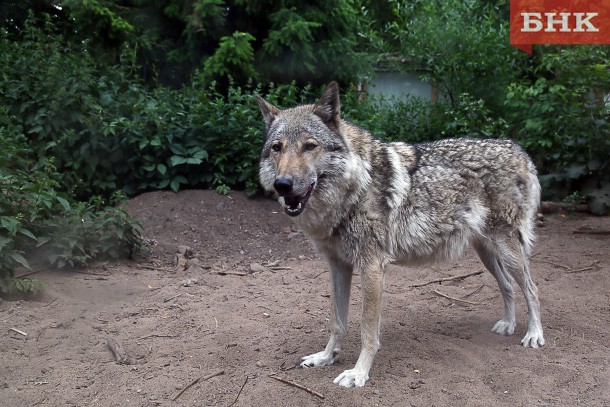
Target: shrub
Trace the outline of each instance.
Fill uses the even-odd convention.
[[[597,96],[606,95],[610,90],[608,50],[602,47],[586,46],[558,48],[559,47],[542,47],[542,52],[527,71],[523,79],[510,85],[505,102],[507,118],[513,130],[512,134],[534,157],[542,174],[547,174],[542,178],[548,186],[548,181],[573,181],[592,176],[602,179],[608,172],[608,158],[610,154],[610,111],[607,102]]]
[[[122,210],[103,206],[98,198],[89,204],[77,202],[60,190],[56,179],[60,177],[50,161],[31,161],[32,150],[28,141],[5,110],[0,110],[0,291],[34,291],[40,288],[40,283],[31,279],[16,279],[13,271],[17,267],[30,268],[28,257],[36,250],[45,254],[45,260],[52,265],[58,267],[84,265],[87,260],[98,258],[116,258],[132,252],[139,246],[139,225]]]

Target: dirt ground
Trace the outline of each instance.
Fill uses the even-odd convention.
[[[345,389],[331,383],[335,376],[354,365],[359,351],[359,276],[354,281],[349,334],[340,360],[334,366],[308,369],[293,368],[301,356],[322,350],[327,340],[329,320],[329,275],[327,267],[274,201],[261,198],[252,200],[237,192],[223,197],[211,191],[195,191],[146,193],[132,200],[125,207],[143,223],[147,250],[132,261],[100,263],[79,272],[40,272],[36,276],[45,283],[44,295],[34,300],[0,301],[0,406],[360,406],[610,406],[610,236],[582,230],[610,230],[610,219],[558,214],[546,216],[532,260],[532,273],[540,291],[546,346],[537,350],[520,347],[527,316],[522,295],[518,293],[518,326],[514,337],[499,337],[490,330],[502,313],[502,301],[492,276],[486,272],[461,279],[415,287],[435,279],[485,270],[471,252],[456,262],[415,269],[390,267],[386,281],[382,345],[365,388]],[[186,269],[175,271],[177,248],[183,244],[194,250]],[[319,395],[272,378],[272,374],[315,391]]]

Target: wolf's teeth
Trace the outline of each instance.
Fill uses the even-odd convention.
[[[300,202],[299,202],[297,206],[297,209],[301,209],[302,205]]]

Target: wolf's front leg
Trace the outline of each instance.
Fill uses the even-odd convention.
[[[335,383],[345,387],[362,387],[369,378],[369,371],[372,365],[374,357],[380,347],[381,297],[382,299],[383,279],[384,271],[380,261],[366,267],[361,270],[362,311],[361,332],[361,352],[354,368],[345,371],[334,380]]]
[[[306,356],[302,358],[301,367],[310,367],[331,365],[336,359],[341,349],[341,342],[347,331],[347,323],[353,267],[349,264],[334,257],[329,256],[328,260],[329,262],[331,274],[331,300],[332,304],[331,319],[331,335],[328,343],[323,351]]]

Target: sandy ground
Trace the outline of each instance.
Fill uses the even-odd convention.
[[[40,272],[36,276],[46,284],[43,296],[31,301],[0,301],[0,406],[360,406],[610,406],[610,236],[573,231],[610,229],[610,219],[558,214],[546,217],[532,260],[533,277],[541,292],[542,319],[547,344],[543,349],[523,349],[519,342],[525,332],[527,314],[522,295],[518,295],[518,326],[514,337],[499,337],[490,331],[502,312],[502,301],[492,276],[486,272],[459,280],[413,287],[435,279],[485,270],[471,252],[456,262],[415,269],[390,267],[386,281],[382,345],[365,388],[347,389],[332,384],[332,379],[355,363],[359,350],[359,276],[355,276],[349,335],[339,362],[329,367],[307,369],[293,368],[301,356],[321,350],[327,341],[329,318],[329,274],[325,265],[275,202],[264,199],[251,200],[237,192],[223,197],[211,191],[151,192],[131,200],[125,207],[143,222],[147,249],[133,261],[100,263],[79,272]],[[183,244],[194,250],[185,270],[175,270],[177,248]],[[310,392],[270,377],[274,374],[318,393]],[[117,348],[118,358],[111,352],[109,345]],[[469,302],[441,297],[439,293]]]

